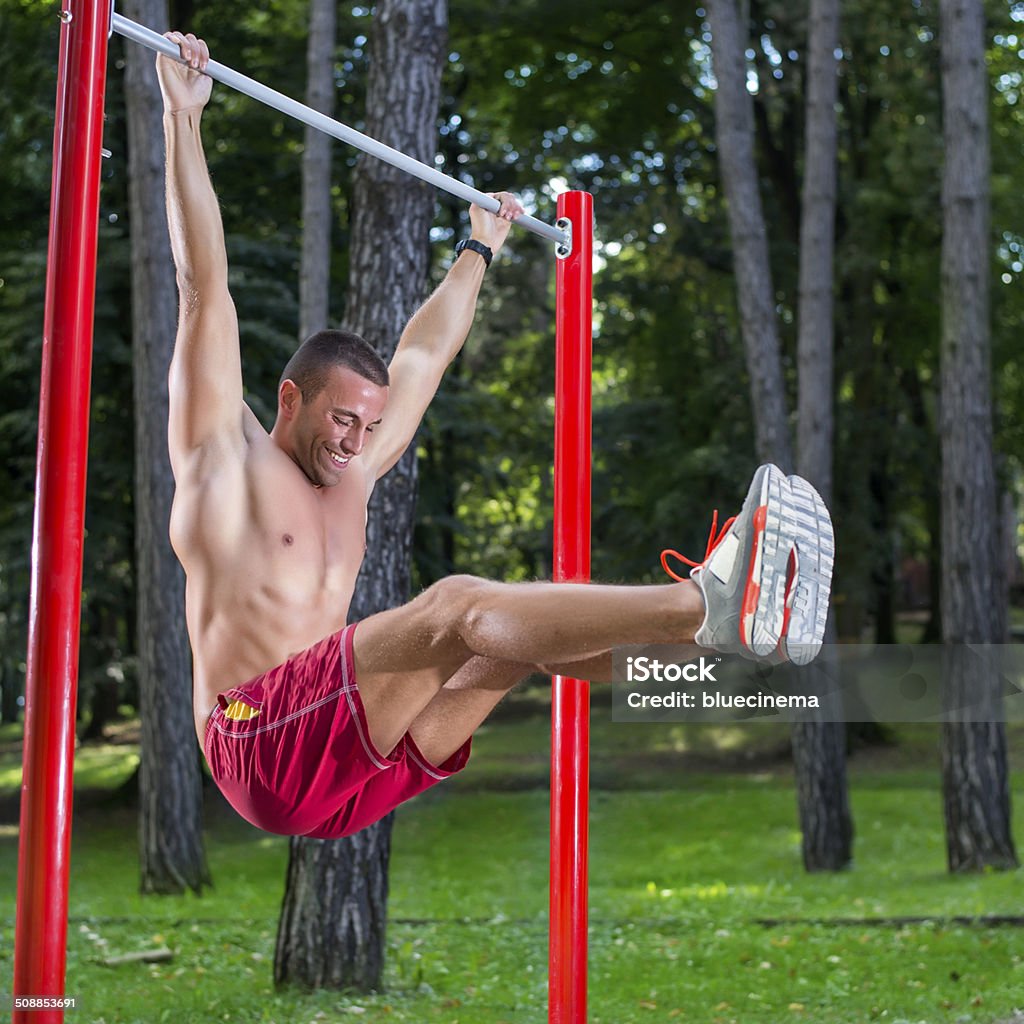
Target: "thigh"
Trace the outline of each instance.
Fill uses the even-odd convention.
[[[537,670],[552,676],[559,675],[569,678],[585,680],[594,683],[611,683],[613,679],[613,653],[611,650],[578,661],[547,664],[538,666]]]
[[[353,669],[374,743],[381,750],[392,750],[417,717],[446,683],[474,656],[458,635],[459,612],[475,582],[472,578],[454,577],[433,586],[405,605],[370,616],[359,622],[354,634]]]
[[[486,719],[501,700],[517,683],[532,673],[555,674],[597,682],[610,682],[612,678],[612,652],[608,652],[581,661],[541,666],[502,661],[476,656],[467,661],[420,712],[409,727],[409,732],[417,746],[432,764],[440,765],[455,753]]]
[[[431,765],[441,765],[460,749],[509,691],[520,681],[536,670],[535,666],[499,661],[475,655],[452,676],[419,713],[410,725],[408,731],[418,749]]]

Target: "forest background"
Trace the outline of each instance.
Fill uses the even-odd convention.
[[[948,26],[979,2],[842,3],[835,114],[839,152],[835,212],[807,216],[809,94],[808,11],[790,4],[720,0],[687,12],[669,4],[491,4],[383,0],[375,7],[286,1],[255,9],[234,3],[172,5],[169,21],[209,38],[216,58],[297,97],[305,93],[308,65],[328,69],[336,116],[372,132],[402,114],[404,135],[444,170],[486,190],[513,188],[541,218],[554,219],[553,197],[568,186],[593,192],[598,224],[595,355],[594,578],[661,581],[656,555],[666,544],[700,555],[711,508],[734,509],[756,462],[766,455],[789,465],[788,440],[834,406],[830,498],[840,541],[834,603],[839,640],[1002,638],[1004,606],[1021,598],[1021,271],[1021,3],[985,3],[985,92],[961,122],[951,45],[972,35]],[[187,705],[187,650],[161,504],[165,382],[146,332],[172,327],[173,294],[163,304],[132,290],[159,244],[149,232],[162,218],[162,187],[150,177],[161,161],[151,60],[112,39],[108,75],[78,715],[81,739],[101,738],[114,721],[140,713],[140,845],[143,893],[208,886],[198,822],[201,797]],[[421,293],[420,280],[387,280],[395,266],[415,266],[439,281],[468,225],[462,205],[381,177],[335,146],[329,217],[303,214],[304,170],[315,150],[299,126],[220,87],[203,122],[209,161],[223,211],[249,404],[269,427],[279,370],[298,341],[310,271],[305,245],[316,226],[330,225],[328,322],[354,324],[387,352]],[[488,277],[476,326],[427,417],[417,443],[419,497],[411,555],[412,591],[455,571],[516,580],[550,575],[553,332],[552,253],[519,231]],[[22,701],[57,23],[54,4],[0,0],[0,182],[4,197],[0,282],[0,718],[15,724]],[[337,867],[360,879],[365,857],[376,864],[378,901],[363,912],[382,938],[390,822],[333,852],[293,839],[274,975],[320,984],[338,959],[301,946],[311,916],[340,921],[331,904],[349,899]],[[966,747],[992,775],[957,771],[955,730],[944,732],[943,756],[950,868],[1013,866],[1005,753],[999,729]],[[841,729],[814,728],[792,736],[806,868],[828,871],[851,863]],[[806,387],[802,224],[835,222],[835,253],[817,261],[834,306],[835,361],[824,388]],[[356,618],[408,596],[403,553],[381,566],[379,552],[404,552],[411,492],[370,518],[370,593],[353,606]],[[738,153],[727,142],[737,97],[750,102],[754,154],[744,170],[764,211],[767,246],[751,281],[752,217],[738,217],[740,190],[722,194]],[[981,150],[979,105],[987,109],[991,166],[956,193],[942,177],[962,153]],[[440,101],[380,89],[418,64],[443,65]],[[775,416],[753,418],[775,360],[770,344],[751,353],[750,337],[777,332],[782,349]],[[990,364],[995,410],[992,434],[987,398],[951,420],[951,380],[980,397]],[[336,46],[314,61],[308,52],[316,9],[337,15]],[[956,824],[1004,794],[969,850],[955,850]],[[955,230],[958,195],[963,208],[992,206],[987,239]],[[994,464],[997,479],[970,515],[960,497]],[[970,615],[949,597],[964,574],[975,584]],[[155,4],[125,0],[125,9],[156,25]],[[406,465],[377,490],[406,487],[417,477]],[[771,280],[757,316],[743,294]],[[177,644],[177,661],[155,650],[164,637]],[[984,367],[979,376],[964,372],[963,354]],[[168,836],[182,840],[182,857],[168,856]],[[812,342],[830,348],[827,327]]]
[[[441,168],[485,190],[515,189],[542,218],[553,219],[553,196],[569,186],[594,192],[597,228],[594,452],[594,578],[609,580],[659,580],[657,553],[667,544],[691,553],[703,551],[710,507],[735,507],[755,460],[751,414],[713,130],[711,54],[703,10],[666,3],[487,3],[453,0],[439,126]],[[925,637],[937,638],[940,474],[937,411],[942,138],[936,4],[884,2],[844,4],[838,109],[839,165],[836,231],[834,517],[841,538],[835,600],[840,637],[892,640],[897,611],[922,611]],[[415,588],[457,571],[511,580],[549,575],[553,364],[552,256],[541,241],[517,232],[487,283],[476,327],[430,411],[419,438],[419,504],[413,556]],[[16,717],[23,685],[38,385],[58,19],[51,3],[1,0],[0,121],[0,492],[0,689],[4,721]],[[131,373],[128,186],[122,75],[109,76],[103,176],[79,710],[83,731],[94,733],[135,698],[133,417]],[[210,166],[223,211],[241,330],[247,400],[266,425],[272,421],[278,370],[297,343],[302,127],[225,89],[217,89],[208,116]],[[1024,304],[1024,239],[1021,82],[1024,4],[988,3],[992,164],[992,332],[996,446],[1007,575],[1019,586],[1024,394],[1019,335]],[[748,87],[754,98],[758,157],[787,386],[794,400],[805,18],[802,8],[764,1],[752,3]],[[282,0],[258,7],[228,1],[178,12],[215,45],[215,57],[298,97],[305,89],[306,3]],[[336,117],[360,127],[370,9],[356,5],[339,9]],[[344,316],[349,183],[355,156],[338,145],[334,158],[330,321]],[[458,202],[439,197],[431,240],[435,280],[442,275],[467,217]],[[110,61],[123,66],[123,41],[113,39]]]

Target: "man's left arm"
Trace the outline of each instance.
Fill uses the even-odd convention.
[[[479,292],[486,269],[485,257],[468,247],[454,262],[443,282],[411,318],[404,330],[389,367],[390,393],[382,421],[367,442],[362,454],[371,485],[395,465],[413,439],[424,414],[436,393],[445,370],[462,348],[472,326]],[[496,255],[504,243],[512,222],[524,210],[511,193],[501,192],[492,194],[502,203],[499,212],[494,215],[475,205],[471,207],[472,238],[486,246]]]

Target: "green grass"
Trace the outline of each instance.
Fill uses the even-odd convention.
[[[862,751],[851,762],[851,791],[857,831],[855,867],[838,875],[807,875],[801,867],[792,782],[779,730],[613,725],[601,708],[594,715],[591,847],[590,1020],[595,1024],[646,1022],[817,1022],[914,1021],[991,1024],[1024,1007],[1024,929],[952,925],[951,916],[1024,915],[1020,873],[951,877],[945,871],[934,729],[904,728],[899,747]],[[525,711],[483,729],[468,773],[399,811],[392,858],[387,991],[373,997],[273,990],[274,941],[287,857],[287,840],[261,834],[230,815],[211,812],[206,841],[216,888],[200,897],[139,897],[134,811],[112,802],[79,801],[73,846],[67,989],[82,1007],[69,1021],[117,1023],[162,1021],[303,1022],[358,1020],[402,1024],[517,1024],[546,1020],[547,864],[546,721]],[[110,744],[80,749],[78,781],[110,789],[134,768],[134,747]],[[6,914],[0,920],[0,973],[9,979],[17,829],[0,830],[0,877]],[[165,944],[175,953],[168,964],[102,966],[104,956]],[[927,916],[931,923],[911,925],[837,924],[838,919]],[[11,747],[0,753],[0,781],[10,786]],[[1024,796],[1024,778],[1014,776],[1017,807]],[[1014,753],[1023,745],[1020,726],[1010,733]],[[762,918],[784,918],[791,923],[765,928]]]

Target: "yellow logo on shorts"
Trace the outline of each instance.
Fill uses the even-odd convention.
[[[260,714],[260,708],[255,708],[240,700],[233,700],[224,710],[224,717],[230,720],[239,721],[246,721],[256,717]]]

